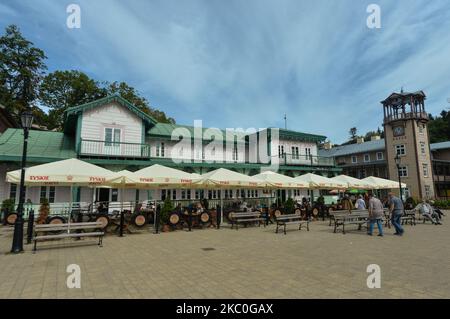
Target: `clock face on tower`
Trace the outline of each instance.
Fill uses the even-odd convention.
[[[395,137],[399,136],[403,136],[405,132],[404,132],[405,130],[403,126],[395,126],[397,127],[393,127],[393,134]]]

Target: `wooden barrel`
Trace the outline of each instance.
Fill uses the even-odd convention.
[[[65,218],[64,218],[60,216],[49,216],[47,220],[47,224],[62,224],[66,222]]]
[[[235,213],[234,211],[229,211],[226,213],[226,217],[229,222],[231,222],[234,217]]]
[[[17,217],[17,213],[9,213],[6,217],[6,223],[9,225],[14,225],[16,221]]]
[[[104,229],[108,226],[110,221],[109,217],[105,214],[100,214],[95,217],[95,222],[99,222],[103,224],[102,225],[100,228],[100,229]]]
[[[301,215],[301,209],[300,208],[296,208],[294,212],[296,215]]]
[[[180,216],[178,212],[172,212],[169,216],[169,224],[173,226],[176,226],[180,221]],[[184,214],[188,214],[188,213],[187,209],[184,213]]]
[[[206,224],[206,223],[210,222],[211,218],[210,213],[205,211],[200,214],[200,221],[202,224]]]
[[[275,208],[274,215],[276,217],[278,217],[282,215],[282,214],[281,210],[277,208],[276,210]]]
[[[315,217],[317,217],[319,213],[319,209],[318,207],[314,207],[312,210],[312,215]]]
[[[145,215],[139,213],[137,214],[133,214],[131,218],[131,221],[133,225],[139,228],[144,227],[147,222],[147,219]]]

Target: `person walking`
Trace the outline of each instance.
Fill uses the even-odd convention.
[[[403,203],[401,199],[397,197],[391,192],[388,196],[389,200],[389,208],[391,216],[391,222],[394,227],[396,231],[393,235],[401,236],[404,234],[404,230],[402,226],[401,225],[401,218],[404,212],[404,208]]]
[[[369,194],[369,205],[368,209],[369,213],[369,224],[368,235],[372,236],[373,232],[374,224],[377,223],[378,230],[379,232],[378,236],[383,237],[383,230],[382,221],[384,214],[384,208],[382,202],[372,194]]]
[[[365,210],[366,208],[366,204],[364,200],[362,195],[359,195],[355,205],[357,210]]]

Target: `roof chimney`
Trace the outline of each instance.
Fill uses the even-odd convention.
[[[371,141],[373,141],[380,140],[380,136],[378,135],[372,135],[371,137]]]
[[[357,144],[360,144],[364,143],[364,137],[357,137]]]

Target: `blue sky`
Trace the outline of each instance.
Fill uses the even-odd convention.
[[[423,89],[428,96],[426,111],[436,114],[450,105],[446,102],[450,95],[450,4],[449,0],[421,1],[408,0],[388,1],[323,0],[309,1],[242,0],[114,1],[110,0],[80,1],[49,1],[1,0],[0,5],[0,28],[12,23],[18,24],[25,36],[46,52],[49,71],[60,69],[78,69],[98,80],[124,81],[133,86],[155,106],[175,118],[179,124],[193,124],[194,119],[202,119],[205,126],[256,128],[271,126],[285,127],[283,117],[287,113],[289,129],[326,135],[335,143],[346,141],[350,127],[356,126],[361,134],[381,127],[382,111],[380,101],[403,86],[406,91]],[[66,6],[75,2],[81,6],[81,29],[67,29],[66,24]],[[366,27],[367,6],[372,3],[380,4],[382,29],[370,29]]]

